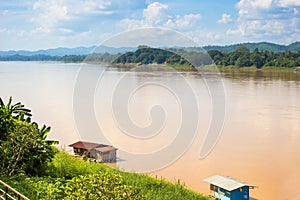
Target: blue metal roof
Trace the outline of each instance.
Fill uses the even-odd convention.
[[[230,177],[226,176],[224,176],[217,175],[204,179],[204,181],[214,185],[222,188],[228,191],[232,191],[239,188],[246,186],[250,187],[251,189],[255,187],[256,186],[243,182],[239,181]]]

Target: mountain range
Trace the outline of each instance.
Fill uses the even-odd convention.
[[[125,47],[117,48],[105,46],[91,46],[89,47],[63,48],[63,47],[41,50],[32,51],[24,50],[18,50],[0,51],[0,57],[4,57],[16,55],[25,56],[32,56],[41,55],[54,56],[77,55],[87,55],[91,53],[108,53],[113,54],[120,53],[124,53],[128,51],[132,51],[136,50],[136,47]],[[300,42],[295,42],[288,45],[281,45],[273,43],[263,42],[257,43],[245,43],[235,44],[223,46],[211,46],[211,45],[202,47],[207,51],[212,50],[217,50],[224,53],[230,52],[234,51],[237,47],[242,45],[247,47],[251,52],[256,48],[260,50],[266,50],[276,52],[281,52],[289,50],[293,52],[300,51]],[[190,50],[199,49],[199,47],[191,47]]]
[[[213,50],[217,50],[224,53],[233,52],[237,47],[242,45],[247,47],[251,52],[256,48],[261,51],[264,50],[266,50],[276,52],[291,51],[293,52],[300,51],[300,42],[295,42],[288,45],[281,45],[273,43],[264,42],[260,42],[258,43],[243,43],[230,45],[222,46],[207,46],[203,47],[206,51]]]

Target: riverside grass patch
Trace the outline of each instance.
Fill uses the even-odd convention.
[[[85,161],[74,157],[63,151],[59,151],[54,158],[52,162],[48,164],[48,168],[45,176],[41,177],[33,176],[32,177],[22,174],[15,175],[11,177],[4,176],[0,177],[4,181],[26,196],[31,199],[125,199],[156,199],[160,200],[171,199],[187,199],[206,200],[210,198],[189,190],[182,184],[178,181],[174,184],[163,179],[152,178],[147,175],[130,172],[126,172],[111,168],[103,164]]]

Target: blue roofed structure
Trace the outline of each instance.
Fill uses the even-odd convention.
[[[221,200],[248,200],[250,199],[249,190],[255,188],[256,186],[246,183],[237,180],[227,176],[225,176],[216,175],[211,177],[204,179],[204,181],[210,183],[210,196],[214,197]]]

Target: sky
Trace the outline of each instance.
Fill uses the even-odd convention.
[[[145,0],[26,0],[0,0],[0,50],[32,50],[62,47],[70,47],[100,45],[104,41],[122,32],[146,27],[166,28],[180,32],[194,41],[201,46],[208,45],[225,45],[246,42],[259,42],[263,41],[281,44],[289,44],[300,40],[300,0],[184,0],[163,0],[159,1]]]

